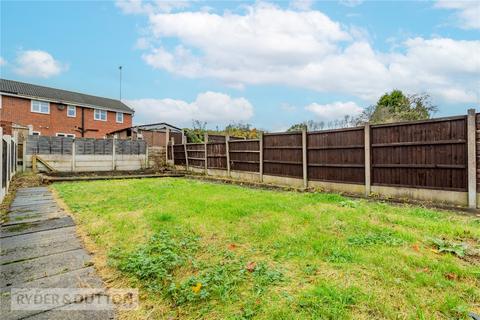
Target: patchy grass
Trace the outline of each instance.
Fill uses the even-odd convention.
[[[184,179],[155,179],[64,183],[52,185],[72,211],[89,248],[95,252],[95,265],[111,287],[135,286],[141,289],[141,308],[137,311],[120,313],[120,318],[137,319],[151,318],[168,319],[373,319],[466,319],[469,311],[480,313],[480,261],[478,251],[480,240],[480,224],[478,218],[406,205],[400,206],[349,199],[333,194],[301,193],[255,189]]]

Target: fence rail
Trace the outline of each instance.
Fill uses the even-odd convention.
[[[229,176],[234,172],[255,173],[261,182],[266,178],[278,177],[281,181],[308,186],[322,186],[335,187],[341,190],[362,190],[367,196],[373,192],[401,197],[419,198],[438,197],[438,199],[476,207],[476,189],[480,182],[480,145],[480,115],[476,115],[474,110],[469,110],[469,115],[410,122],[394,123],[342,129],[308,132],[295,132],[265,133],[259,139],[231,141],[227,136],[224,142],[211,142],[181,145],[174,145],[168,159],[177,165],[200,169],[210,173],[214,170],[225,170]],[[459,192],[446,194],[442,191]],[[424,190],[438,190],[428,192]]]
[[[9,189],[10,182],[17,170],[17,138],[10,135],[3,135],[3,130],[0,126],[0,203],[2,202]]]

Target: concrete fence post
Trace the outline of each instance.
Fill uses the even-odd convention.
[[[184,145],[185,161],[185,165],[187,172],[189,169],[188,153],[186,141],[184,141],[183,147]]]
[[[263,132],[261,132],[259,138],[259,178],[260,182],[263,182],[263,166],[264,162],[263,151]]]
[[[171,137],[171,149],[172,161],[172,165],[175,166],[174,150],[174,146],[175,140],[174,142],[174,137]]]
[[[7,154],[3,155],[7,157],[6,166],[6,188],[6,192],[8,192],[10,183],[11,175],[11,138],[9,135],[5,135],[4,138],[4,144],[5,142],[7,147],[6,149],[6,153]]]
[[[371,128],[369,123],[366,123],[364,129],[364,142],[365,164],[365,197],[369,197],[371,193],[371,136],[370,138],[371,132]]]
[[[477,209],[477,183],[476,178],[477,174],[476,157],[476,113],[475,109],[469,109],[467,119],[467,132],[468,166],[468,205],[470,209]]]
[[[204,138],[204,165],[205,173],[207,176],[208,172],[208,152],[207,148],[208,138],[208,133],[205,133]]]
[[[230,158],[229,142],[230,138],[228,134],[225,138],[225,148],[226,158],[227,172],[227,176],[229,177],[231,176],[230,171],[231,171]]]
[[[149,152],[148,145],[145,141],[145,169],[148,169],[149,167]]]
[[[72,144],[72,151],[71,168],[72,172],[75,172],[76,170],[76,139],[73,139]]]
[[[302,157],[303,177],[303,184],[304,188],[308,188],[308,163],[307,152],[307,130],[303,128],[302,133]]]
[[[22,167],[22,171],[25,172],[26,170],[27,149],[27,144],[28,136],[26,137],[24,137],[24,139],[22,147],[23,152]]]
[[[168,128],[166,128],[166,132],[165,149],[165,155],[166,159],[165,160],[165,164],[169,165],[168,164],[168,149],[170,138],[170,129]]]
[[[112,170],[115,171],[116,169],[116,141],[115,137],[113,137],[112,142],[113,142],[112,151]]]

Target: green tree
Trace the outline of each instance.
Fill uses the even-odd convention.
[[[376,105],[366,108],[357,121],[360,124],[368,121],[372,123],[386,123],[402,121],[408,121],[429,119],[437,111],[437,107],[432,104],[430,96],[425,93],[420,94],[406,95],[401,90],[393,90],[392,92],[384,94],[378,101]]]

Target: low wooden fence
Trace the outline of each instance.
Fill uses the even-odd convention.
[[[25,158],[24,162],[24,169],[28,170],[32,168],[32,155],[38,155],[56,170],[62,172],[110,171],[119,170],[138,170],[148,167],[148,159],[146,143],[142,140],[93,139],[85,138],[51,137],[43,136],[28,136],[26,142],[24,149]],[[40,168],[41,171],[47,168]]]
[[[3,135],[3,130],[0,126],[0,203],[2,202],[9,189],[10,182],[17,170],[17,138],[10,135]]]
[[[477,180],[480,185],[480,166],[477,167],[477,157],[480,157],[480,133],[480,116],[475,114],[475,110],[469,110],[469,115],[401,123],[395,123],[324,131],[304,132],[265,133],[259,139],[218,142],[196,143],[169,146],[168,159],[176,165],[194,171],[201,171],[211,175],[228,176],[271,183],[310,187],[320,187],[327,190],[400,198],[407,198],[419,200],[438,201],[477,208]]]

